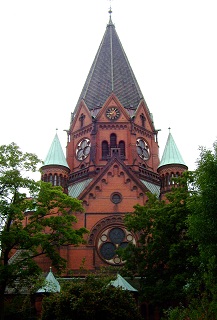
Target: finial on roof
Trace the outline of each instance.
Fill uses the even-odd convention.
[[[52,267],[50,267],[50,272],[52,272]]]
[[[168,128],[170,134],[171,127]]]
[[[109,23],[110,24],[112,24],[112,18],[111,20],[112,11],[111,4],[111,0],[109,0],[110,2],[110,7],[108,12],[110,16]]]
[[[56,128],[56,133],[58,130],[58,128]]]

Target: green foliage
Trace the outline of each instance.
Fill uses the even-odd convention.
[[[187,296],[187,305],[168,310],[165,315],[167,319],[171,320],[176,319],[180,320],[185,319],[197,320],[195,319],[212,320],[217,319],[217,236],[217,196],[217,143],[215,143],[212,151],[205,148],[200,148],[200,157],[197,162],[197,168],[193,175],[191,186],[191,195],[188,199],[187,204],[190,213],[187,218],[188,234],[196,244],[198,248],[198,256],[191,256],[191,261],[194,266],[195,271],[191,277],[186,283],[185,289]]]
[[[4,293],[6,286],[19,288],[19,284],[23,286],[33,285],[33,278],[37,279],[37,275],[41,273],[33,258],[38,256],[44,254],[51,259],[53,265],[60,271],[65,265],[65,260],[59,256],[57,247],[72,244],[77,245],[83,241],[83,236],[87,231],[83,228],[76,230],[73,227],[76,222],[76,217],[71,213],[83,210],[80,201],[72,198],[64,194],[61,187],[52,187],[50,183],[36,182],[27,176],[36,170],[40,162],[36,155],[29,153],[22,153],[17,145],[13,144],[0,146],[0,243],[1,247],[0,262],[0,296]],[[16,251],[19,258],[10,263],[9,259],[12,257]]]
[[[125,269],[133,275],[139,275],[141,278],[141,299],[158,306],[160,310],[181,301],[185,301],[186,293],[183,289],[186,284],[193,274],[195,270],[192,259],[197,253],[197,248],[194,242],[189,237],[187,233],[187,218],[189,214],[187,203],[189,196],[187,184],[191,178],[190,173],[186,173],[183,177],[178,180],[179,185],[172,190],[168,197],[169,202],[160,201],[153,195],[149,193],[149,199],[147,205],[143,206],[137,205],[133,214],[126,215],[125,222],[127,228],[139,234],[139,245],[136,247],[132,245],[127,247],[123,253],[123,257],[126,261]]]
[[[71,319],[76,320],[102,320],[100,319],[109,320],[140,320],[141,318],[138,312],[135,300],[130,292],[115,288],[109,285],[109,278],[105,278],[94,276],[89,276],[83,280],[75,280],[71,283],[66,285],[61,293],[54,294],[44,298],[43,303],[42,320],[58,320],[62,319],[69,320]]]
[[[189,232],[192,237],[199,243],[201,256],[203,263],[208,263],[208,260],[214,255],[216,255],[217,249],[217,215],[216,213],[217,203],[217,145],[215,142],[213,150],[208,150],[204,148],[201,148],[200,158],[198,161],[198,165],[197,169],[194,174],[194,187],[196,191],[191,198],[189,205],[192,213],[189,217]]]
[[[27,320],[31,319],[32,320],[37,319],[36,311],[34,307],[33,300],[32,300],[30,295],[17,295],[12,298],[14,299],[9,299],[5,301],[5,309],[4,320],[12,320],[10,319],[17,320]]]
[[[197,271],[188,284],[188,293],[189,307],[186,309],[188,313],[192,310],[196,313],[203,315],[203,319],[217,319],[217,276],[216,278],[217,270],[217,203],[217,143],[214,143],[213,150],[208,150],[205,148],[200,148],[201,153],[197,163],[198,165],[193,177],[193,190],[192,195],[189,199],[188,206],[191,213],[188,217],[188,233],[197,244],[199,251],[199,258],[193,261],[197,266]]]
[[[164,314],[163,320],[216,320],[217,318],[217,312],[216,301],[214,302],[210,302],[206,295],[205,296],[201,296],[200,299],[192,299],[188,305],[187,307],[182,305],[178,306],[177,307],[168,309]]]

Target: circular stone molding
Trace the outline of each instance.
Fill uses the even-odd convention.
[[[113,202],[115,204],[119,204],[122,200],[122,196],[119,192],[116,192],[112,193],[112,194],[110,198],[111,202]]]
[[[115,227],[109,227],[100,232],[99,237],[98,235],[97,250],[99,255],[103,260],[112,265],[121,265],[125,262],[123,261],[122,261],[121,257],[118,256],[117,251],[120,248],[126,248],[129,243],[136,245],[136,241],[135,238],[132,233],[128,231],[122,226],[117,226]]]
[[[76,156],[79,161],[81,161],[87,158],[90,152],[91,144],[90,140],[87,138],[86,138],[79,142],[78,146],[77,144],[76,152]]]
[[[150,154],[149,147],[147,143],[144,139],[140,138],[138,140],[137,138],[136,145],[137,153],[141,159],[146,160],[148,160],[150,156]]]

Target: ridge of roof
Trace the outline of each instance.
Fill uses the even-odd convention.
[[[110,20],[107,26],[102,40],[87,77],[75,109],[75,113],[82,99],[83,99],[90,110],[103,105],[112,92],[117,96],[121,103],[126,108],[130,108],[137,109],[138,104],[144,98],[124,50],[116,31],[115,26],[110,17]]]
[[[49,151],[45,160],[43,166],[50,165],[60,165],[69,168],[60,143],[57,133],[56,133],[52,143],[50,147]]]
[[[173,138],[171,133],[169,131],[169,133],[164,151],[159,165],[158,168],[165,165],[173,164],[177,164],[186,165],[181,155]]]

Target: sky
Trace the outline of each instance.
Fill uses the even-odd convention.
[[[133,0],[78,0],[0,0],[0,145],[14,142],[25,152],[34,152],[41,160],[45,159],[57,129],[64,152],[67,139],[65,130],[69,129],[70,116],[74,109],[109,20],[108,10],[111,2],[112,10],[112,20],[150,111],[153,115],[156,129],[161,129],[158,136],[160,158],[163,152],[170,128],[174,139],[189,170],[196,170],[196,161],[200,155],[199,146],[211,148],[217,137],[216,117],[217,95],[217,0]]]

